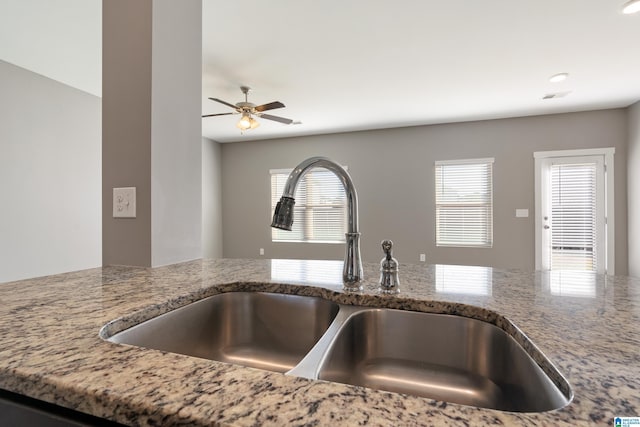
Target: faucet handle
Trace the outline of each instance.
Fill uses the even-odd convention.
[[[386,255],[386,259],[390,259],[392,258],[392,254],[393,242],[390,240],[382,240],[381,244],[383,251]]]
[[[393,242],[390,240],[383,240],[381,244],[385,256],[380,263],[380,286],[379,291],[384,294],[395,294],[399,292],[398,262],[392,255]]]

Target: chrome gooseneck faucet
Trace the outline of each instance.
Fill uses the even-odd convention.
[[[320,167],[331,171],[339,178],[345,190],[348,203],[348,230],[346,234],[346,249],[343,272],[344,289],[349,290],[362,290],[363,271],[360,252],[359,241],[360,237],[358,221],[358,205],[356,189],[350,176],[344,168],[327,158],[321,157],[313,157],[303,161],[293,169],[286,182],[283,194],[275,209],[271,226],[276,228],[290,231],[293,223],[293,210],[295,202],[295,193],[299,180],[311,169]]]

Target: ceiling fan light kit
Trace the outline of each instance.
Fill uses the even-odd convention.
[[[223,113],[204,115],[202,117],[209,117],[236,114],[241,114],[241,118],[236,125],[242,132],[256,128],[261,124],[252,117],[255,116],[285,124],[292,124],[293,120],[282,117],[272,115],[263,113],[265,111],[286,107],[283,103],[276,101],[256,106],[255,104],[248,102],[248,93],[250,89],[247,85],[239,87],[245,96],[245,101],[236,103],[235,105],[217,98],[209,98],[209,99],[220,103],[229,107],[233,108],[236,112],[228,113]]]
[[[244,131],[257,128],[260,124],[257,120],[253,119],[250,114],[244,114],[244,112],[241,118],[236,125],[241,131]]]

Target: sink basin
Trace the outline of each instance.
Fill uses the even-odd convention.
[[[556,380],[555,384],[525,350],[505,331],[489,323],[459,316],[353,306],[334,303],[321,298],[257,292],[230,292],[209,297],[149,320],[111,336],[109,341],[182,354],[273,371],[315,380],[324,380],[425,397],[448,402],[513,412],[540,412],[560,408],[568,404],[572,397],[570,387],[549,361],[546,369]]]
[[[298,364],[325,332],[335,317],[339,308],[337,304],[320,298],[280,294],[249,292],[232,292],[212,296],[167,313],[113,335],[108,341],[128,344],[279,372],[286,372]]]
[[[327,349],[317,371],[317,378],[325,380],[420,396],[466,405],[517,412],[535,412],[551,410],[566,406],[572,397],[563,394],[535,362],[515,340],[500,328],[485,322],[458,316],[412,312],[389,309],[364,309],[351,315],[344,323]]]

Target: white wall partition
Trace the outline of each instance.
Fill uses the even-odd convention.
[[[628,260],[629,275],[637,277],[640,277],[640,101],[628,108],[629,122],[629,133],[627,166],[628,198],[628,218],[629,240],[628,249],[629,253]]]
[[[0,60],[0,242],[0,282],[9,281],[101,266],[101,162],[100,139],[101,103],[99,98],[8,63]]]

